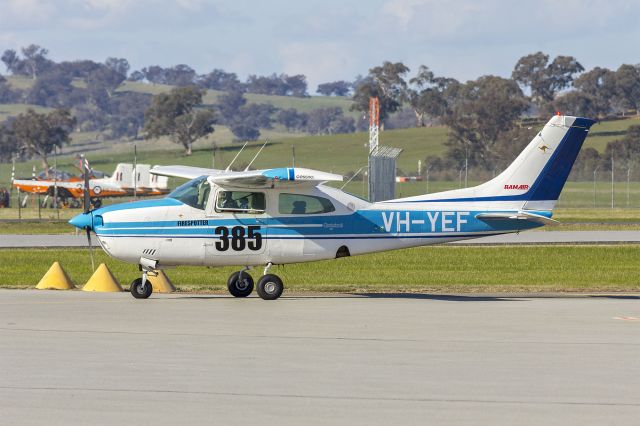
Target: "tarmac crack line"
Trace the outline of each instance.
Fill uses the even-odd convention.
[[[257,335],[213,334],[205,333],[172,333],[142,332],[98,330],[76,330],[54,329],[15,328],[7,327],[0,327],[0,331],[18,331],[52,333],[75,333],[98,334],[113,334],[139,336],[161,336],[184,337],[198,337],[239,338],[304,340],[350,341],[379,342],[389,342],[393,343],[404,342],[418,343],[423,342],[453,343],[502,344],[548,344],[568,346],[572,345],[587,346],[609,345],[624,346],[640,346],[640,342],[636,343],[624,342],[566,342],[544,341],[523,341],[501,340],[472,340],[450,339],[417,339],[383,338],[345,337],[299,336]]]
[[[640,402],[634,403],[600,402],[594,401],[537,401],[515,400],[483,399],[448,398],[419,398],[351,396],[347,395],[342,396],[303,394],[248,393],[232,392],[198,391],[188,391],[157,389],[94,388],[74,387],[38,387],[16,386],[0,386],[0,389],[10,390],[74,392],[106,392],[111,393],[130,392],[160,394],[221,396],[269,398],[298,399],[342,400],[359,401],[394,402],[459,403],[488,404],[530,405],[593,406],[640,407]]]

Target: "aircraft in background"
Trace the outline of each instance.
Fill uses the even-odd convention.
[[[141,266],[142,277],[132,281],[131,292],[135,298],[148,298],[153,291],[146,277],[160,269],[183,265],[219,266],[240,265],[245,267],[230,276],[227,283],[230,293],[237,297],[246,297],[254,290],[254,281],[249,271],[252,267],[264,266],[264,273],[257,283],[257,293],[264,299],[278,299],[284,288],[281,278],[268,272],[273,265],[315,261],[522,231],[554,223],[552,212],[584,140],[594,120],[559,115],[552,117],[509,167],[494,179],[474,187],[372,203],[322,183],[342,180],[342,176],[304,168],[279,168],[250,171],[213,170],[181,166],[153,167],[151,174],[192,179],[162,199],[114,205],[76,215],[69,223],[86,231],[90,241],[90,230],[94,231],[103,249],[112,257]]]
[[[125,163],[119,163],[111,176],[93,169],[89,170],[89,193],[91,204],[98,209],[102,204],[102,198],[132,196],[134,192],[138,196],[157,196],[169,194],[167,177],[149,174],[151,166],[146,164],[137,164],[137,169],[135,173],[133,164]],[[46,204],[49,198],[53,199],[57,187],[58,198],[61,205],[77,208],[81,206],[82,199],[84,195],[84,176],[72,176],[68,173],[50,169],[48,178],[43,171],[36,179],[17,179],[13,181],[13,186],[23,192],[34,194],[39,194],[47,196],[42,204]]]

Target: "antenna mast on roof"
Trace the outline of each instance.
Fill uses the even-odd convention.
[[[261,147],[251,161],[247,166],[244,171],[248,171],[250,167],[259,155],[268,142],[268,140],[265,140],[264,144]]]
[[[229,164],[224,171],[226,172],[230,171],[230,168],[235,161],[244,149],[248,143],[249,142],[245,142],[243,146],[232,160]]]

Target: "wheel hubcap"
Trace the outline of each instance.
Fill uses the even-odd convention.
[[[275,293],[276,289],[276,284],[272,282],[267,282],[264,287],[266,292],[270,294]]]
[[[249,284],[247,280],[237,280],[236,283],[236,288],[239,290],[246,290],[249,286]]]

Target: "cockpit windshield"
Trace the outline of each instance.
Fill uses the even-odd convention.
[[[173,198],[195,208],[203,210],[205,209],[209,196],[211,188],[206,175],[192,180],[178,187],[168,195],[169,198]]]

